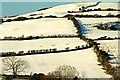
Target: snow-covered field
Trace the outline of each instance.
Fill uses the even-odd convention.
[[[95,53],[92,50],[92,48],[84,50],[79,51],[71,52],[69,52],[60,54],[58,53],[51,54],[37,55],[28,56],[18,57],[21,58],[29,62],[31,68],[30,69],[26,74],[30,74],[30,72],[39,73],[39,72],[47,74],[47,73],[52,71],[55,70],[56,67],[62,65],[69,65],[73,66],[77,69],[80,74],[80,75],[84,73],[85,73],[85,77],[88,78],[109,78],[110,76],[104,73],[104,69],[103,71],[101,66],[98,66],[97,58]]]
[[[77,14],[80,15],[82,14],[85,15],[93,15],[97,14],[100,15],[105,16],[109,14],[116,15],[120,12],[117,11],[91,11],[89,12],[76,13],[69,13],[75,15]],[[110,8],[115,9],[119,9],[118,6],[119,4],[120,6],[120,4],[116,3],[100,3],[96,6],[87,8],[88,9],[99,9],[97,8],[106,9]]]
[[[74,26],[72,21],[68,21],[67,18],[51,18],[53,19],[49,18],[44,18],[40,19],[29,20],[23,21],[17,21],[2,23],[4,24],[0,25],[0,38],[4,38],[5,36],[20,37],[23,35],[26,37],[27,36],[39,36],[44,35],[42,36],[55,35],[59,35],[59,34],[63,35],[67,35],[71,34],[76,35],[76,28]]]
[[[96,5],[98,6],[87,8],[90,9],[99,9],[97,8],[106,9],[111,8],[116,9],[120,9],[118,8],[119,6],[118,7],[119,3],[115,2],[117,3],[107,3],[103,2],[105,3],[99,3],[99,5]]]
[[[118,37],[118,31],[110,31],[100,30],[96,29],[98,28],[90,27],[85,28],[87,29],[86,33],[88,34],[83,34],[88,38],[97,39],[98,38],[106,36],[109,37],[113,38]]]
[[[114,66],[116,66],[117,62],[116,64],[116,60],[118,59],[118,54],[120,54],[119,51],[120,45],[119,47],[120,40],[101,40],[96,42],[100,43],[100,48],[105,51],[114,56],[109,56],[114,59],[109,61],[112,63],[111,64]]]
[[[83,6],[87,6],[92,4],[96,4],[96,2],[91,2],[89,3],[85,2],[81,2],[79,3],[75,3],[64,5],[57,6],[43,11],[38,11],[31,14],[38,14],[39,15],[40,14],[41,16],[41,12],[43,16],[54,15],[59,16],[59,17],[63,16],[69,12],[67,11],[78,11],[80,7],[81,8]],[[30,17],[31,12],[30,14],[22,15],[23,16]]]
[[[119,40],[99,40],[96,42],[100,43],[101,49],[105,50],[109,53],[114,54],[114,56],[117,56],[118,54],[119,45],[118,47],[119,43]]]
[[[77,18],[77,19],[81,25],[82,22],[83,27],[84,31],[83,29],[83,35],[84,35],[88,38],[96,39],[102,37],[106,36],[109,37],[113,38],[118,37],[118,35],[119,31],[115,31],[103,30],[97,29],[96,27],[92,27],[92,25],[99,23],[104,23],[118,21],[118,18]]]
[[[80,51],[65,52],[61,54],[57,53],[46,54],[42,55],[37,55],[19,56],[19,57],[29,62],[31,68],[30,69],[26,74],[30,74],[31,72],[36,73],[34,72],[47,74],[49,72],[54,71],[57,66],[62,65],[69,65],[74,66],[79,72],[81,76],[82,72],[85,73],[85,77],[88,78],[108,78],[112,76],[107,75],[101,66],[97,65],[99,64],[97,60],[96,54],[93,52],[92,48],[88,48],[90,49],[78,50]],[[68,18],[40,18],[42,19],[37,19],[22,21],[18,21],[6,22],[0,25],[0,38],[4,38],[5,36],[20,37],[24,35],[24,37],[31,36],[43,36],[62,35],[77,35],[76,33],[77,31],[73,24],[73,22],[69,20],[66,19]],[[87,44],[78,38],[50,38],[52,39],[48,38],[46,39],[27,40],[21,41],[0,41],[1,46],[0,47],[0,52],[13,51],[17,52],[20,51],[36,50],[43,49],[57,48],[59,50],[67,48],[65,47],[76,48],[74,47]],[[79,22],[83,24],[83,35],[84,35],[88,38],[96,39],[97,38],[106,36],[109,37],[118,37],[118,32],[120,31],[110,31],[100,30],[91,26],[97,23],[102,23],[118,21],[118,18],[76,18]],[[80,7],[95,4],[95,2],[88,3],[84,2],[82,3],[76,3],[58,6],[45,10],[41,11],[37,11],[32,13],[30,13],[23,15],[19,15],[22,16],[27,17],[31,17],[30,15],[32,14],[36,14],[35,16],[31,16],[34,17],[40,16],[53,15],[62,16],[68,14],[67,11],[78,11]],[[118,50],[117,46],[118,48],[117,40],[112,41],[108,41],[104,40],[105,41],[97,41],[99,42],[101,47],[107,51],[116,56]],[[118,8],[116,4],[118,3],[100,3],[96,8],[113,8],[118,9]],[[106,15],[109,12],[100,12],[100,14]],[[2,68],[2,63],[0,63],[0,69],[3,69]],[[97,12],[92,11],[95,15]],[[88,13],[87,11],[85,14]],[[112,14],[116,14],[116,11],[115,13]],[[92,12],[89,13],[92,14]],[[2,59],[1,57],[0,60]],[[0,71],[1,74],[1,70]]]
[[[91,24],[102,23],[113,22],[118,21],[119,18],[75,18],[81,21],[83,25],[84,24]]]
[[[48,49],[52,49],[56,48],[58,50],[65,50],[66,47],[69,47],[71,49],[75,49],[75,46],[79,46],[86,45],[86,43],[78,38],[48,38],[44,39],[32,40],[18,41],[0,41],[0,43],[2,46],[2,48],[0,48],[0,52],[13,52],[11,51],[17,52],[22,51],[27,52],[29,50],[33,50]]]

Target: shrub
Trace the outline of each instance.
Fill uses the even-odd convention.
[[[38,73],[34,73],[32,77],[32,80],[42,80],[44,78],[44,74],[42,73],[36,74]]]
[[[49,72],[48,75],[56,78],[66,79],[71,78],[72,79],[78,75],[79,74],[75,67],[74,67],[67,65],[60,65],[62,66],[58,66],[55,71]]]
[[[47,16],[43,17],[45,18],[57,18],[57,16],[51,15]]]
[[[13,20],[16,21],[23,21],[29,19],[25,17],[19,17]]]

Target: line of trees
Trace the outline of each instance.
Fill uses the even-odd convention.
[[[62,80],[75,80],[76,77],[76,80],[78,79],[78,77],[79,73],[75,67],[67,65],[61,65],[59,66],[55,69],[55,71],[50,72],[49,71],[48,76],[52,78],[56,78]]]
[[[38,14],[30,14],[31,17],[27,18],[29,17],[21,17],[23,16],[19,17],[18,17],[14,19],[9,19],[5,20],[1,19],[3,24],[3,22],[5,22],[18,21],[23,21],[28,20],[35,19],[48,18],[59,18],[57,16],[53,15],[44,16],[43,18],[43,16],[33,17],[37,15]]]
[[[76,32],[80,38],[81,39],[86,42],[89,46],[93,46],[93,44],[97,44],[94,42],[94,40],[87,38],[86,37],[82,35],[82,30],[79,24],[79,22],[75,19],[75,16],[69,15],[67,16],[68,20],[71,20],[73,23],[75,28],[77,29],[77,32]],[[98,44],[97,45],[98,45]]]
[[[93,40],[113,40],[120,39],[120,37],[111,38],[111,37],[104,36],[96,39]]]
[[[57,48],[49,49],[33,50],[29,50],[26,52],[22,51],[16,52],[1,52],[0,54],[2,54],[1,58],[2,57],[13,56],[17,56],[30,55],[41,54],[54,53],[58,53],[67,52],[79,50],[86,49],[91,47],[93,47],[87,44],[85,45],[77,46],[76,45],[74,49],[70,49],[70,47],[67,47],[63,50],[57,50]]]
[[[34,17],[26,18],[28,17],[24,17],[20,16],[22,17],[18,17],[14,19],[11,19],[3,20],[3,22],[7,22],[16,21],[22,21],[34,19],[39,19],[44,17],[40,16],[35,18]],[[35,14],[34,13],[34,15],[35,15]]]
[[[78,9],[81,11],[68,11],[68,13],[79,13],[84,12],[97,11],[120,11],[120,9],[115,9],[111,8],[103,9],[100,8],[96,9],[87,9],[81,10],[81,8]]]
[[[45,9],[53,8],[51,7],[47,8],[43,8],[36,10],[38,11],[47,10]]]
[[[89,7],[95,6],[97,5],[92,5],[90,6],[86,6],[88,7],[82,6],[83,7],[79,8],[79,11],[68,11],[68,13],[79,13],[84,12],[97,11],[120,11],[120,9],[109,8],[103,9],[99,8],[95,9],[86,9]]]
[[[88,8],[91,7],[95,7],[100,3],[102,3],[100,1],[95,4],[86,6],[82,6],[82,7],[78,9],[82,12]]]
[[[105,9],[97,8],[99,9],[85,9],[80,12],[84,12],[97,11],[120,11],[120,9],[109,8]]]
[[[59,34],[57,35],[53,35],[49,36],[51,35],[45,36],[40,35],[42,36],[30,36],[24,37],[24,35],[23,35],[20,37],[5,36],[3,39],[0,39],[1,40],[28,40],[37,39],[50,38],[68,38],[79,37],[76,35],[70,35],[72,34],[64,35]]]
[[[120,11],[120,9],[115,9],[111,8],[103,9],[100,8],[96,9],[88,9],[81,12],[83,12],[96,11]]]
[[[112,22],[104,23],[100,23],[93,26],[94,27],[96,27],[101,30],[120,30],[120,22],[116,21],[117,22]]]
[[[79,33],[78,34],[81,40],[82,39],[83,40],[91,46],[93,47],[93,51],[96,53],[98,60],[99,63],[100,61],[100,65],[103,66],[103,69],[106,70],[106,73],[112,75],[113,78],[118,79],[120,78],[120,65],[115,67],[112,66],[109,61],[110,59],[109,55],[106,51],[100,50],[99,45],[98,47],[99,44],[92,39],[86,38],[86,37],[82,35],[81,31],[82,31],[81,27],[80,27],[78,22],[77,21],[74,16],[71,17],[72,16],[68,16],[68,20],[70,18],[70,20],[72,20],[75,26]]]
[[[111,17],[115,17],[120,18],[120,14],[115,14],[117,15],[111,14],[105,15],[105,16],[97,14],[92,15],[86,14],[77,14],[73,15],[71,14],[67,14],[64,16],[62,17],[67,17],[71,15],[72,16],[74,16],[80,18],[85,18],[83,17],[88,18],[102,18]]]
[[[20,16],[22,17],[18,17],[14,19],[9,19],[5,20],[1,19],[1,23],[15,21],[21,21],[35,19],[48,18],[62,18],[54,15],[43,16],[45,17],[41,16],[35,17],[34,16],[38,14],[31,14],[30,16],[32,16],[30,18],[26,17],[24,17]],[[112,14],[108,14],[104,16],[102,15],[96,14],[92,15],[84,14],[86,15],[82,14],[77,14],[73,16],[81,18],[83,17],[90,18],[90,17],[93,18],[98,18],[111,17],[115,17],[120,18],[120,14],[115,14],[117,15]],[[63,16],[63,18],[68,16],[69,15],[73,15],[71,14],[65,14],[67,15]],[[70,13],[69,10],[68,13]]]
[[[81,34],[82,30],[81,30],[78,22],[73,15],[67,15],[63,17],[67,17],[69,21],[70,20],[73,22],[74,26],[74,28],[75,26],[77,30],[76,34],[77,33],[79,37],[83,34]]]
[[[99,46],[95,45],[94,44],[93,49],[96,54],[98,58],[98,63],[99,61],[101,66],[102,65],[104,70],[106,70],[106,73],[112,75],[113,78],[118,79],[120,78],[120,66],[113,67],[109,61],[110,59],[109,54],[105,51],[99,49]]]

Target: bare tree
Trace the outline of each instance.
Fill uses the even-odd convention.
[[[13,74],[15,76],[22,72],[28,71],[26,70],[29,69],[30,66],[29,65],[27,61],[23,60],[20,58],[18,58],[14,56],[10,57],[7,57],[2,59],[3,69],[4,72],[8,72]]]
[[[69,78],[73,79],[75,77],[79,75],[79,74],[75,67],[74,67],[67,65],[60,65],[62,66],[58,66],[55,71],[49,73],[48,75],[53,76],[59,78],[66,79],[64,78]]]
[[[49,77],[54,78],[60,78],[61,76],[60,72],[58,71],[51,71],[53,72],[49,72],[48,75]]]

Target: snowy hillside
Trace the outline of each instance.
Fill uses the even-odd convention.
[[[113,38],[118,37],[118,32],[120,31],[114,31],[104,30],[100,30],[95,27],[93,27],[94,25],[100,23],[104,23],[118,21],[118,18],[77,18],[77,19],[81,24],[81,21],[84,28],[83,31],[83,35],[84,35],[88,38],[96,39],[102,37],[106,36],[109,37]]]
[[[44,16],[42,17],[52,15],[56,16],[61,17],[67,14],[69,14],[68,11],[79,11],[79,7],[80,8],[84,7],[82,6],[86,7],[90,5],[94,5],[98,2],[82,2],[78,3],[74,3],[63,5],[58,6],[50,8],[45,10],[33,12],[31,13],[25,14],[10,18],[3,18],[4,20],[8,19],[12,19],[22,16],[23,17],[27,17],[28,18],[32,17],[37,18],[35,17]],[[100,3],[96,6],[92,7],[88,7],[87,9],[92,9],[90,8],[95,9],[99,9],[97,8],[105,9],[109,8],[118,9],[118,3]],[[117,11],[95,11],[97,12],[93,11],[92,12],[76,13],[74,14],[94,14],[105,15],[109,13],[117,15],[116,14],[119,12]],[[35,16],[30,16],[33,15]]]
[[[48,18],[44,18],[42,19],[29,20],[23,21],[15,21],[8,23],[4,23],[1,25],[0,26],[1,27],[0,30],[0,38],[4,38],[5,36],[20,37],[23,35],[26,37],[27,36],[40,36],[44,35],[42,36],[57,35],[67,35],[71,34],[72,35],[76,35],[76,30],[73,26],[73,23],[72,22],[67,20],[68,19],[60,18],[53,18],[55,19],[51,18],[53,19]]]
[[[54,38],[56,39],[52,38],[53,39],[47,38],[49,39],[44,39],[34,40],[20,41],[0,41],[0,43],[2,46],[2,48],[0,48],[0,52],[10,52],[14,51],[17,52],[22,51],[27,52],[28,50],[32,50],[47,49],[52,49],[56,48],[58,50],[63,50],[67,47],[72,48],[70,49],[74,49],[76,47],[74,46],[79,46],[86,45],[86,43],[78,38]],[[11,47],[12,46],[14,47]]]
[[[98,63],[96,59],[97,59],[95,53],[91,50],[93,49],[88,49],[84,50],[72,52],[69,52],[60,54],[56,53],[52,54],[36,55],[30,56],[19,57],[29,62],[30,66],[31,66],[31,68],[28,73],[25,74],[30,74],[30,72],[34,72],[39,73],[39,72],[47,74],[47,73],[52,71],[55,70],[56,67],[60,65],[68,65],[75,66],[75,67],[78,71],[81,74],[79,75],[83,74],[82,72],[86,73],[85,74],[85,77],[88,78],[108,78],[112,77],[104,73],[104,70],[100,69],[103,67],[99,66],[98,67]]]
[[[117,3],[99,3],[99,5],[96,5],[98,6],[87,8],[90,9],[99,9],[97,8],[106,9],[111,8],[116,9],[120,9],[118,7],[119,3],[115,2]]]
[[[92,14],[106,15],[110,13],[116,15],[119,13],[116,11],[96,11],[84,12],[72,13],[68,13],[68,11],[79,11],[79,7],[80,8],[84,6],[87,6],[96,4],[96,2],[82,2],[80,3],[75,3],[57,6],[42,11],[38,11],[26,14],[25,14],[10,18],[3,18],[3,20],[12,19],[14,19],[21,16],[24,17],[30,18],[31,17],[35,18],[41,16],[43,16],[43,18],[35,19],[20,21],[3,22],[0,26],[0,52],[13,52],[11,51],[17,52],[22,51],[26,52],[29,50],[33,50],[48,49],[57,48],[58,50],[62,50],[68,47],[71,49],[75,48],[77,46],[84,47],[91,44],[86,41],[91,41],[98,38],[106,36],[112,38],[119,37],[118,34],[120,31],[118,30],[115,31],[111,30],[101,30],[94,27],[92,26],[99,23],[103,23],[112,22],[118,21],[118,18],[109,17],[107,18],[81,18],[75,17],[76,23],[71,19],[63,17],[64,16],[68,14],[79,15],[83,14],[87,15],[89,14],[94,15]],[[97,65],[101,63],[98,62],[98,57],[96,54],[93,49],[93,44],[92,46],[78,50],[69,52],[56,53],[56,52],[48,54],[26,55],[28,56],[18,56],[16,57],[21,58],[27,61],[30,65],[30,70],[24,74],[37,73],[43,73],[47,75],[48,72],[54,71],[57,66],[62,65],[68,65],[73,66],[77,69],[80,74],[79,76],[81,76],[83,71],[85,74],[85,78],[108,78],[112,77],[111,75],[104,73],[107,71],[103,70],[103,66]],[[100,49],[101,49],[111,54],[111,53],[115,56],[117,56],[118,52],[118,46],[117,42],[120,40],[101,40],[95,42],[99,43]],[[5,37],[13,37],[17,38],[22,37],[22,38],[30,36],[53,36],[56,35],[74,35],[78,37],[58,37],[52,38],[50,37],[38,39],[24,40],[4,40]],[[92,9],[103,8],[101,9],[111,8],[118,9],[118,7],[117,3],[100,3],[96,6],[88,8],[88,9]],[[48,16],[49,15],[54,15],[59,17],[53,18],[44,18],[44,16]],[[2,63],[0,63],[0,69],[2,69]],[[1,60],[5,57],[0,57],[0,61]],[[0,70],[1,75],[2,74],[2,70]],[[83,36],[85,36],[84,40]],[[77,25],[78,27],[75,26]],[[111,64],[114,66],[112,63]]]
[[[26,14],[21,15],[19,16],[27,17],[31,17],[30,15],[33,14],[37,14],[33,16],[32,17],[40,16],[54,15],[58,16],[62,16],[68,13],[68,11],[70,11],[74,10],[78,11],[80,7],[81,8],[83,6],[87,6],[92,4],[96,4],[96,2],[87,2],[89,3],[85,2],[82,2],[78,3],[74,3],[63,5],[53,7],[46,10],[38,11]],[[18,16],[11,18],[13,19],[17,17],[20,17]],[[4,18],[2,19],[7,19],[5,18]]]

